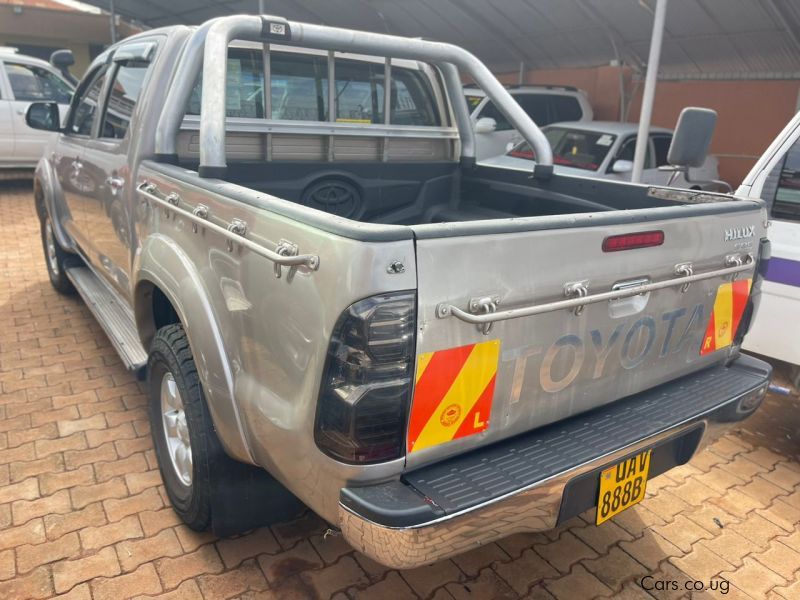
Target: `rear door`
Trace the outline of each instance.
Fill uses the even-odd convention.
[[[542,426],[638,392],[725,359],[732,338],[731,314],[744,307],[751,270],[726,289],[712,340],[705,340],[720,285],[731,282],[730,275],[692,283],[684,292],[679,285],[620,300],[592,303],[578,311],[564,308],[493,323],[489,330],[445,313],[450,305],[472,314],[534,306],[567,299],[566,290],[583,284],[589,294],[676,278],[676,264],[690,263],[695,273],[724,269],[727,255],[755,251],[764,229],[758,208],[749,202],[745,212],[724,212],[714,215],[623,224],[593,225],[597,218],[574,221],[588,226],[521,232],[432,237],[430,225],[417,227],[418,313],[416,384],[407,443],[409,466],[417,465]],[[607,237],[653,231],[663,232],[663,245],[607,253],[602,247]],[[747,231],[746,238],[726,241],[726,229]]]

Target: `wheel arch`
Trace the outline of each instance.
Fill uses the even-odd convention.
[[[161,235],[151,235],[144,242],[134,266],[136,277],[133,296],[133,308],[140,339],[145,348],[149,348],[158,328],[166,324],[181,323],[185,330],[214,425],[220,440],[227,453],[233,458],[246,463],[255,464],[244,430],[235,400],[233,372],[223,341],[222,330],[204,284],[194,264],[185,253],[173,240]]]

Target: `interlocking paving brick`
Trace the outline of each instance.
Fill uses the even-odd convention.
[[[261,571],[254,560],[244,561],[237,570],[229,571],[214,575],[202,575],[196,579],[205,598],[228,598],[243,594],[250,591],[259,591],[267,589],[268,585]]]
[[[102,578],[94,579],[90,584],[93,600],[118,600],[122,598],[128,598],[140,594],[154,594],[162,591],[162,587],[154,566],[149,563],[143,565],[133,572],[116,576],[112,578]]]
[[[299,541],[292,549],[275,554],[263,554],[258,557],[258,562],[270,585],[276,585],[282,580],[305,571],[321,568],[324,564],[314,548],[307,540]],[[370,573],[362,561],[363,556],[357,556],[356,560],[365,572]],[[381,576],[388,569],[375,563],[373,565],[381,570]]]
[[[415,600],[417,596],[397,572],[392,572],[383,580],[361,590],[357,590],[352,594],[355,600],[369,600],[377,598],[390,598],[393,600]],[[489,598],[494,598],[499,596],[486,594],[478,597]]]
[[[523,594],[531,587],[539,584],[544,580],[558,577],[559,573],[556,569],[531,549],[523,552],[520,557],[512,561],[496,565],[495,570],[517,593]]]
[[[743,566],[733,571],[726,572],[721,574],[724,578],[729,580],[737,587],[755,598],[764,598],[769,590],[776,586],[783,586],[788,582],[772,570],[750,557],[745,557]]]
[[[800,597],[800,530],[800,466],[795,455],[770,442],[770,431],[728,434],[696,455],[692,461],[649,482],[646,500],[600,527],[594,526],[594,508],[547,533],[522,533],[420,569],[398,573],[354,551],[341,537],[321,537],[329,526],[310,511],[295,520],[226,540],[188,529],[169,506],[152,447],[144,388],[121,364],[99,326],[79,299],[61,297],[50,288],[44,266],[38,224],[29,191],[0,185],[0,369],[0,598],[45,598],[58,594],[70,600],[120,599],[135,596],[173,600],[239,597],[254,600],[304,598],[428,598],[439,600],[470,598],[524,598],[546,600],[600,596],[617,600],[651,598],[638,583],[643,574],[682,581],[719,571],[733,583],[727,598],[772,596],[789,600]],[[791,404],[767,402],[761,410],[790,410]],[[654,592],[656,598],[685,595]],[[707,592],[695,598],[720,597]]]
[[[116,543],[125,540],[140,538],[144,536],[140,522],[136,515],[131,515],[121,520],[113,523],[95,527],[85,527],[79,533],[82,545],[85,550],[93,550],[105,547]]]
[[[596,559],[582,562],[583,566],[607,586],[613,590],[619,589],[626,580],[647,574],[649,569],[632,558],[630,554],[626,553],[618,547],[612,547],[608,553]]]
[[[559,579],[546,582],[546,589],[558,599],[571,600],[577,598],[593,598],[610,594],[612,590],[606,586],[598,579],[590,573],[581,565],[576,565],[574,569],[567,575]]]
[[[404,579],[420,597],[427,597],[437,588],[449,581],[457,581],[461,580],[463,576],[459,570],[453,562],[449,560],[445,560],[434,564],[404,571],[401,573]],[[347,557],[341,560],[347,560]]]
[[[112,547],[107,547],[94,554],[81,558],[59,562],[53,566],[52,571],[53,581],[57,592],[61,593],[67,591],[77,584],[100,577],[109,577],[119,574],[121,570],[116,553]]]
[[[165,588],[170,590],[186,580],[200,575],[218,573],[222,571],[224,567],[217,551],[213,545],[207,545],[190,554],[183,554],[174,558],[163,558],[155,562],[158,573]]]
[[[587,559],[591,559],[597,556],[596,552],[570,532],[565,532],[558,540],[547,544],[538,545],[534,546],[534,550],[550,564],[563,573],[567,573],[575,563]]]

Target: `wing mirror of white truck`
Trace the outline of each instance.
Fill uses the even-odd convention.
[[[25,119],[28,126],[34,129],[55,132],[61,130],[60,121],[60,116],[58,104],[54,102],[35,102],[30,104],[26,112]]]
[[[726,182],[718,180],[705,181],[701,180],[693,180],[690,176],[690,168],[702,168],[707,159],[711,142],[715,128],[717,117],[716,111],[710,109],[694,107],[686,107],[681,111],[667,156],[668,165],[658,168],[674,172],[667,185],[672,185],[678,175],[682,173],[687,183],[700,185],[711,183],[732,194],[732,187]]]
[[[674,167],[685,168],[693,167],[697,168],[702,166],[706,160],[716,124],[717,114],[714,110],[695,107],[686,107],[681,111],[667,156],[668,163]]]
[[[612,168],[612,172],[619,174],[623,174],[631,172],[633,169],[633,162],[629,160],[622,159],[618,159],[613,163]]]
[[[484,117],[477,120],[475,124],[475,132],[485,134],[494,132],[498,126],[494,118]]]
[[[78,81],[76,77],[68,69],[75,64],[75,59],[72,50],[68,49],[61,49],[53,52],[50,57],[50,63],[59,70],[63,77],[73,85],[77,85]]]

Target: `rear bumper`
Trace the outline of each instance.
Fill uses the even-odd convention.
[[[717,366],[578,416],[517,437],[404,474],[401,479],[377,485],[341,489],[339,514],[342,533],[352,546],[381,563],[396,568],[411,568],[446,558],[518,532],[544,531],[594,506],[600,470],[642,450],[653,448],[650,478],[688,461],[696,450],[757,410],[767,390],[772,368],[766,363],[743,354],[728,367]]]

